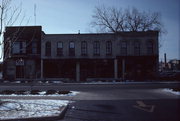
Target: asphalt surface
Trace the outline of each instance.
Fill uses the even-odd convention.
[[[0,88],[2,90],[8,89],[19,90],[25,89],[26,90],[46,90],[50,89],[63,90],[68,90],[79,91],[78,95],[71,97],[52,97],[49,99],[64,100],[70,100],[73,102],[69,104],[66,114],[62,120],[58,119],[52,119],[52,121],[180,121],[180,96],[164,91],[164,88],[170,88],[179,87],[179,83],[131,83],[133,84],[128,83],[124,84],[98,84],[100,85],[92,84],[53,84],[35,85],[31,86],[24,84],[1,85]],[[33,98],[42,99],[42,98],[46,99],[46,97],[25,97],[28,98]],[[11,97],[0,97],[0,99],[9,98],[13,98]],[[24,97],[20,97],[16,96],[15,99],[25,98]],[[41,120],[45,121],[45,119]]]
[[[148,105],[149,107],[142,107],[137,104],[137,101],[141,101],[139,100],[100,100],[96,101],[92,100],[84,101],[78,101],[70,105],[66,114],[63,120],[64,121],[179,121],[180,119],[179,112],[180,114],[179,103],[180,100],[173,100],[166,99],[162,100],[141,100],[146,106]]]

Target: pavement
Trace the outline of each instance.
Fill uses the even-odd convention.
[[[61,121],[179,121],[180,119],[179,112],[180,114],[179,103],[180,100],[171,100],[165,99],[167,100],[112,100],[98,100],[78,101],[74,103],[71,104],[68,109],[63,120]],[[139,101],[145,104],[145,107],[141,106],[136,102]]]
[[[13,96],[5,97],[1,96],[0,99],[22,99],[24,98],[29,99],[33,98],[34,99],[46,99],[65,100],[69,100],[73,101],[69,105],[63,119],[40,119],[43,121],[47,120],[56,121],[180,121],[180,115],[179,117],[180,109],[179,107],[180,103],[180,97],[171,93],[163,91],[163,88],[179,87],[179,84],[164,83],[152,84],[139,84],[135,83],[137,84],[119,85],[121,84],[115,85],[114,84],[110,85],[105,84],[99,85],[90,85],[74,84],[76,85],[71,84],[67,85],[39,86],[34,86],[33,89],[40,89],[44,90],[53,88],[54,89],[66,89],[70,90],[79,91],[80,93],[75,96],[69,97],[65,96],[59,97],[24,97],[20,96],[12,97]],[[6,86],[5,88],[10,88]],[[17,87],[13,89],[18,89]],[[25,88],[27,87],[22,87]]]

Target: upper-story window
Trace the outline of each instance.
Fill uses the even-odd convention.
[[[121,54],[123,55],[127,55],[127,42],[125,41],[124,40],[121,44]]]
[[[111,41],[107,41],[106,44],[106,55],[112,55],[112,42]]]
[[[58,42],[57,45],[57,56],[63,56],[63,42]]]
[[[94,55],[98,55],[99,57],[100,53],[100,42],[99,41],[95,41],[93,45],[94,49],[93,48]]]
[[[46,42],[45,47],[45,55],[47,56],[51,56],[51,42]]]
[[[26,52],[26,42],[22,41],[15,41],[17,42],[13,42],[11,46],[12,46],[12,54],[25,54]]]
[[[33,41],[32,44],[32,54],[37,54],[37,42]]]
[[[20,52],[24,54],[26,53],[26,42],[21,42],[20,45]]]
[[[152,41],[148,41],[147,44],[147,53],[148,55],[152,55],[153,53],[153,42]]]
[[[75,56],[75,45],[74,41],[71,41],[69,44],[69,55],[71,56]]]
[[[87,42],[86,41],[82,41],[81,44],[81,55],[83,56],[87,55]]]
[[[134,54],[136,55],[140,55],[140,42],[138,41],[137,40],[134,44]]]

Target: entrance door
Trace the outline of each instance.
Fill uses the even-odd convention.
[[[16,66],[16,78],[24,78],[24,67],[22,66]]]

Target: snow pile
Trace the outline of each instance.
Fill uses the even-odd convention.
[[[68,106],[66,105],[70,102],[66,100],[1,100],[0,105],[0,120],[15,119],[30,118],[47,117],[55,116],[59,116],[64,106]]]
[[[58,96],[71,96],[69,97],[77,95],[79,92],[77,91],[70,91],[70,93],[64,94],[60,94],[56,93],[54,94],[50,94],[46,95],[46,91],[40,91],[39,94],[30,94],[30,92],[28,91],[24,93],[27,93],[23,95],[17,94],[0,94],[0,98],[2,95],[3,97],[6,96],[53,96],[51,97]]]
[[[164,90],[162,91],[169,92],[176,95],[180,95],[180,92],[178,91],[173,91],[173,89],[165,88],[166,89],[162,89]]]

